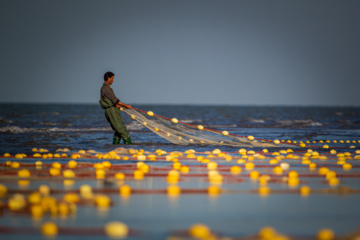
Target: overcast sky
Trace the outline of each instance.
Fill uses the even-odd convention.
[[[295,105],[360,106],[360,1],[304,0],[229,1],[193,0],[142,1],[70,0],[0,0],[1,51],[0,74],[1,81],[0,102],[35,103],[97,103],[104,72],[109,71],[115,72],[115,80],[112,87],[122,102],[133,104],[194,104],[257,105]]]

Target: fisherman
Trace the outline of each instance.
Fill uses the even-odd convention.
[[[131,106],[127,104],[122,103],[115,95],[113,89],[109,86],[113,83],[115,74],[111,72],[106,72],[104,75],[104,83],[101,89],[101,96],[99,102],[102,108],[105,109],[105,115],[115,133],[113,139],[113,144],[120,144],[121,139],[123,139],[124,144],[132,144],[131,139],[123,122],[119,109],[121,107],[127,108],[131,108]]]

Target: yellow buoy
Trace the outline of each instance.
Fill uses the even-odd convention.
[[[304,196],[305,196],[309,195],[311,191],[310,187],[306,186],[302,186],[300,189],[300,194]]]
[[[146,155],[141,154],[137,156],[137,160],[141,161],[145,161],[146,159]]]
[[[75,177],[75,173],[71,170],[67,169],[68,170],[63,171],[63,177],[68,178],[74,178]]]
[[[310,163],[309,166],[310,171],[311,170],[315,170],[317,166],[316,163]]]
[[[114,238],[119,239],[127,237],[129,230],[127,225],[121,222],[115,221],[114,221],[106,224],[104,228],[106,235],[110,238]]]
[[[92,187],[90,185],[84,184],[85,185],[81,185],[79,191],[80,189],[80,193],[81,197],[85,198],[86,199],[91,199],[93,196]]]
[[[255,168],[255,164],[251,162],[247,162],[246,164],[245,162],[245,169],[247,170],[251,170]]]
[[[329,185],[332,186],[337,186],[339,183],[340,182],[338,178],[334,177],[332,178],[331,178],[327,181],[329,181]]]
[[[50,188],[46,185],[42,185],[38,187],[38,191],[39,191],[41,195],[46,196],[48,196],[50,193]]]
[[[125,174],[123,173],[119,172],[115,174],[114,177],[116,179],[120,180],[124,180],[125,178]]]
[[[205,239],[211,236],[211,232],[208,226],[205,226],[207,225],[197,223],[197,224],[192,225],[189,230],[189,234],[193,237],[200,239]]]
[[[258,190],[259,194],[262,196],[267,196],[270,192],[270,188],[266,186],[260,186]]]
[[[205,128],[201,125],[199,125],[196,127],[200,130],[203,130]]]
[[[43,216],[44,212],[43,207],[39,204],[34,204],[36,205],[32,205],[30,208],[30,211],[34,219],[35,218],[41,218]]]
[[[4,197],[7,193],[7,187],[5,185],[1,184],[0,185],[0,198]]]
[[[300,182],[301,181],[297,178],[289,178],[288,181],[288,185],[291,187],[297,186]]]
[[[122,185],[119,189],[120,195],[125,196],[129,196],[131,193],[131,187],[128,185]]]
[[[210,170],[214,170],[217,169],[217,163],[215,162],[210,162],[207,164],[207,168]]]
[[[51,166],[54,168],[62,169],[61,168],[61,164],[58,162],[53,162]]]
[[[273,172],[278,175],[281,175],[283,173],[283,169],[279,166],[277,166],[273,168]]]
[[[111,163],[108,161],[104,161],[100,164],[102,164],[104,168],[109,168],[107,169],[111,168]]]
[[[42,225],[41,230],[42,234],[46,236],[56,236],[58,233],[58,228],[56,224],[52,222],[47,222]]]
[[[229,135],[228,131],[224,131],[223,130],[222,135],[227,136]]]
[[[149,116],[154,116],[154,113],[152,111],[148,111],[147,114]]]
[[[250,176],[251,179],[258,179],[260,175],[261,174],[257,171],[251,171],[249,176]]]
[[[59,168],[52,168],[49,170],[49,174],[52,176],[56,176],[60,175],[61,171]]]
[[[321,167],[319,170],[319,174],[322,175],[326,175],[330,170],[329,169],[325,167]]]
[[[208,187],[208,194],[211,195],[218,195],[220,192],[221,191],[219,187],[215,185],[212,185]]]
[[[104,179],[106,174],[105,170],[103,169],[96,169],[95,172],[96,178],[99,179]]]
[[[11,162],[10,167],[13,168],[19,168],[20,167],[20,163],[15,161],[16,162]]]
[[[318,231],[317,235],[317,239],[320,240],[330,240],[334,239],[335,235],[333,231],[334,230],[328,229],[322,229]]]
[[[67,193],[64,197],[63,199],[65,199],[63,200],[69,203],[77,203],[79,201],[79,197],[78,194],[74,193]]]
[[[176,124],[178,123],[178,119],[174,118],[172,118],[171,121]]]
[[[297,178],[298,177],[298,173],[295,171],[289,171],[288,176],[290,178]]]
[[[133,174],[134,178],[135,179],[140,180],[144,178],[144,172],[140,170],[135,170]]]
[[[263,175],[259,177],[259,184],[265,186],[263,185],[267,185],[268,181],[270,180],[270,176],[268,175]]]
[[[230,172],[235,175],[242,173],[241,172],[241,168],[238,166],[233,166],[230,168]]]
[[[263,227],[263,229],[262,227],[258,233],[258,235],[259,235],[261,239],[275,239],[275,238],[277,235],[277,233],[275,229],[271,227]]]
[[[110,198],[106,195],[102,194],[99,194],[95,196],[95,202],[98,207],[108,207],[111,203],[111,202]]]
[[[68,167],[71,168],[76,168],[78,164],[75,160],[70,160],[68,163]]]
[[[349,163],[345,163],[344,165],[343,163],[343,169],[346,170],[350,170],[352,167],[353,166]]]
[[[26,201],[24,195],[20,194],[16,194],[11,198],[9,199],[8,204],[9,209],[13,211],[17,211],[23,209],[26,205]]]
[[[31,176],[29,175],[31,175],[29,170],[27,169],[22,169],[18,171],[18,176],[22,178],[27,178]]]
[[[169,187],[168,185],[167,191],[168,195],[172,196],[176,196],[180,194],[181,192],[181,190],[179,186],[175,185],[170,185]]]
[[[181,166],[179,170],[180,170],[180,172],[184,173],[188,173],[190,169],[189,168],[188,166]]]
[[[80,154],[75,153],[71,155],[71,158],[75,159],[79,159],[81,157]]]
[[[281,169],[284,170],[288,170],[290,166],[288,163],[281,163],[280,166]]]

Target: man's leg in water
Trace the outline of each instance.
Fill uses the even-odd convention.
[[[118,144],[120,143],[120,139],[122,138],[125,144],[132,144],[131,139],[124,124],[119,110],[115,107],[110,107],[112,108],[108,108],[105,110],[105,114],[107,119],[110,123],[113,130],[114,128],[115,132],[113,140],[113,144]]]

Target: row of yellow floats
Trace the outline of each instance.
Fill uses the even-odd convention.
[[[123,239],[129,235],[129,227],[125,223],[117,221],[112,221],[105,224],[104,229],[105,234],[109,237],[113,239]],[[215,239],[219,239],[213,231],[207,225],[200,223],[195,223],[189,227],[187,232],[189,236],[198,239],[209,239],[207,240]],[[266,240],[270,239],[283,240],[287,240],[292,239],[284,234],[277,231],[271,227],[265,226],[260,229],[256,235],[256,239]],[[54,237],[58,234],[59,230],[56,224],[52,222],[45,222],[41,227],[40,231],[44,235],[48,237]],[[316,240],[333,240],[335,237],[335,233],[332,229],[324,228],[319,230],[316,234]],[[178,239],[175,235],[173,239]]]
[[[167,189],[168,196],[178,196],[181,192],[181,188],[176,185],[181,174],[185,174],[189,172],[190,168],[180,163],[178,158],[185,156],[188,158],[193,158],[202,163],[207,164],[209,182],[208,195],[217,195],[221,193],[222,175],[217,171],[218,163],[211,158],[222,158],[226,161],[231,161],[234,157],[215,149],[206,156],[196,156],[195,150],[187,150],[184,154],[180,152],[173,152],[169,154],[162,150],[158,150],[154,154],[146,155],[143,150],[129,150],[130,154],[138,159],[137,168],[133,173],[134,179],[141,180],[149,170],[149,166],[143,161],[152,159],[156,160],[156,156],[166,155],[166,160],[173,162],[173,169],[168,172],[167,181],[169,185]],[[53,215],[67,216],[76,213],[76,203],[82,199],[93,202],[98,208],[108,208],[111,204],[111,200],[106,194],[94,194],[90,185],[82,185],[79,189],[80,195],[73,193],[65,194],[62,200],[57,200],[49,195],[50,189],[47,185],[42,185],[34,192],[29,195],[27,199],[21,194],[15,194],[9,199],[8,203],[9,209],[15,211],[24,209],[27,204],[31,205],[30,210],[33,217],[38,218],[42,217],[45,213],[49,212]],[[255,169],[254,159],[265,159],[265,155],[243,149],[238,150],[241,158],[237,159],[237,163],[244,164],[244,168],[249,172],[249,178],[258,181],[259,185],[258,193],[262,196],[268,195],[271,191],[267,184],[271,177],[268,175],[262,175]],[[311,171],[317,169],[316,164],[311,162],[312,159],[326,160],[326,156],[322,156],[317,152],[310,149],[304,153],[302,157],[292,154],[294,150],[288,149],[270,154],[275,157],[269,161],[272,164],[277,164],[284,158],[301,159],[303,164],[308,164]],[[108,236],[119,237],[127,236],[128,232],[128,228],[124,223],[118,222],[110,222],[103,228]],[[194,237],[205,238],[211,236],[212,234],[209,228],[202,224],[196,224],[189,228],[189,234]],[[359,159],[358,155],[353,158],[351,153],[338,153],[333,149],[329,153],[338,158],[338,164],[342,164],[344,170],[351,170],[351,165],[345,161],[351,159]],[[339,182],[335,171],[332,171],[325,167],[318,168],[318,173],[323,176],[328,181],[330,186],[337,186]],[[111,168],[111,162],[107,161],[93,164],[97,178],[104,178],[106,173],[106,169]],[[287,175],[282,178],[291,187],[297,187],[300,183],[299,174],[295,171],[289,171]],[[277,239],[288,239],[283,235],[278,233],[274,230],[270,228],[265,228],[259,231],[260,239],[268,239],[268,235],[277,236]],[[58,232],[57,226],[51,222],[46,222],[41,228],[41,232],[45,235],[56,235]],[[75,177],[75,173],[71,170],[77,167],[77,161],[71,160],[67,163],[68,168],[62,172],[63,177],[71,179]],[[328,229],[323,229],[317,234],[317,238],[321,240],[334,239],[334,232]],[[61,164],[57,162],[53,162],[49,171],[51,176],[57,176],[61,174]],[[282,175],[284,170],[289,170],[289,163],[282,163],[272,169],[274,174]],[[119,188],[119,192],[121,196],[126,197],[130,195],[132,190],[129,185],[123,184]],[[28,169],[22,169],[18,171],[18,177],[23,178],[28,178],[32,175]],[[305,196],[311,193],[310,187],[306,186],[301,186],[299,190],[300,194]],[[229,171],[235,175],[240,174],[243,169],[239,166],[232,166]],[[16,168],[20,168],[20,163],[16,162],[7,161],[6,166]],[[114,179],[125,180],[125,175],[120,172],[114,175]],[[0,184],[0,196],[4,196],[7,191],[6,186]],[[119,156],[114,152],[109,152],[108,155],[112,157]],[[42,161],[37,161],[36,166],[42,167]],[[267,155],[268,150],[264,149],[262,152]],[[358,149],[355,154],[360,154]],[[72,154],[75,159],[77,155]],[[103,154],[100,158],[107,154]]]
[[[210,187],[209,188],[209,194],[213,194],[220,193],[219,185],[222,183],[222,175],[217,172],[217,162],[209,160],[214,157],[221,157],[228,161],[232,161],[232,156],[224,153],[218,149],[214,149],[206,158],[202,156],[196,156],[194,150],[189,150],[185,151],[186,156],[190,158],[196,158],[199,162],[207,164]],[[240,149],[238,153],[242,155],[242,158],[238,159],[236,163],[243,164],[246,171],[250,171],[249,175],[250,179],[259,180],[260,185],[259,192],[262,196],[270,193],[270,189],[267,188],[266,184],[271,177],[267,175],[260,175],[259,171],[253,170],[256,166],[252,161],[256,158],[265,160],[266,156],[244,149]],[[180,194],[181,191],[179,187],[175,185],[178,181],[180,173],[185,174],[191,171],[189,167],[181,164],[177,158],[184,154],[180,152],[173,152],[166,156],[166,161],[173,161],[173,170],[169,171],[167,178],[168,183],[171,184],[168,189],[169,195],[173,195]],[[152,157],[145,156],[143,150],[130,150],[130,154],[136,155],[140,161],[137,164],[137,169],[133,173],[134,179],[141,180],[149,170],[149,166],[143,161]],[[316,163],[311,162],[310,159],[315,159],[326,160],[318,153],[310,149],[302,155],[302,164],[308,164],[310,170],[315,170],[317,167]],[[278,164],[283,158],[299,159],[299,155],[292,155],[293,150],[290,149],[272,153],[276,157],[268,162],[271,164]],[[340,181],[336,177],[336,172],[332,171],[325,167],[319,168],[319,174],[324,175],[329,182],[329,185],[334,186],[338,185]],[[342,164],[344,170],[350,170],[353,166],[345,161],[352,158],[350,153],[337,153],[332,149],[330,153],[338,158],[338,164]],[[101,163],[96,163],[92,166],[95,168],[96,178],[101,179],[105,178],[106,174],[105,170],[111,168],[111,164],[108,160]],[[289,186],[297,186],[300,182],[295,171],[290,171],[287,177],[283,177]],[[57,162],[53,162],[49,171],[50,176],[57,176],[61,175],[61,164]],[[284,170],[289,170],[289,164],[284,162],[273,168],[273,174],[282,175]],[[30,171],[26,169],[22,169],[18,171],[19,178],[30,178]],[[70,179],[75,177],[75,173],[70,169],[67,169],[62,172],[63,177]],[[240,174],[242,170],[240,166],[232,166],[229,171],[235,175]],[[20,162],[15,162],[7,161],[5,165],[16,169],[20,167]],[[78,163],[74,160],[70,160],[67,164],[68,168],[76,168]],[[301,194],[305,195],[310,192],[310,188],[304,185],[300,190]],[[114,179],[125,180],[125,175],[120,172],[114,175]],[[38,161],[34,164],[38,167],[42,167],[42,162]],[[158,149],[155,153],[166,154],[166,152]],[[118,156],[114,151],[108,153],[109,155]],[[267,148],[262,151],[268,153]],[[359,149],[354,153],[359,154]],[[354,159],[359,159],[357,154]],[[124,192],[132,192],[128,190]],[[249,160],[246,163],[245,159]]]

